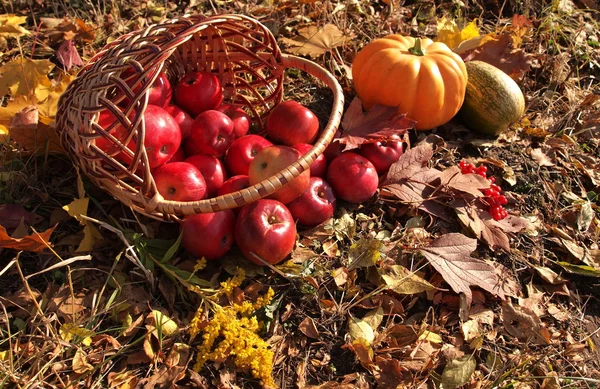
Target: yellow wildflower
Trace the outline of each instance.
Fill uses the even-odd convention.
[[[198,259],[194,267],[193,272],[195,273],[199,271],[204,269],[207,265],[207,261],[205,257],[201,257],[203,258]]]
[[[239,368],[249,370],[253,377],[261,380],[264,386],[276,386],[272,377],[272,372],[274,353],[269,348],[268,343],[257,334],[261,327],[256,317],[252,315],[256,310],[268,304],[274,295],[274,291],[270,288],[267,294],[257,299],[255,303],[248,301],[231,306],[223,307],[217,306],[213,317],[203,329],[202,342],[197,348],[197,355],[194,370],[199,371],[207,361],[213,361],[226,359],[231,356],[235,365]],[[228,285],[240,284],[245,275],[241,269],[235,277],[228,281]],[[190,334],[198,335],[198,328],[190,325]],[[196,315],[200,315],[200,309]]]
[[[245,270],[237,266],[236,271],[236,275],[221,283],[221,289],[218,294],[224,294],[230,296],[235,288],[240,286],[244,280],[246,276]]]

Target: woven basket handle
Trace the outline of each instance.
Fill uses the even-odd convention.
[[[148,214],[157,211],[165,215],[188,215],[213,212],[239,207],[270,195],[311,167],[309,166],[321,155],[334,137],[342,117],[344,105],[344,95],[341,87],[333,75],[327,70],[313,62],[296,56],[282,54],[282,65],[286,68],[297,68],[315,77],[323,82],[333,91],[334,99],[332,110],[329,119],[318,140],[308,152],[297,161],[271,177],[247,188],[231,193],[208,199],[190,202],[183,202],[166,200],[158,193],[147,205],[145,210]]]

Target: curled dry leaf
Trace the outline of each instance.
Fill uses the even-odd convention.
[[[476,197],[482,197],[483,195],[482,190],[489,188],[491,183],[487,179],[476,174],[462,174],[461,169],[457,166],[453,166],[442,171],[440,176],[441,180],[441,184],[458,191],[468,193]]]
[[[458,233],[452,233],[443,235],[432,242],[426,247],[422,247],[418,249],[421,253],[438,272],[456,293],[464,293],[467,298],[467,304],[470,305],[472,298],[471,285],[478,286],[494,295],[504,298],[504,294],[501,288],[500,282],[493,267],[482,260],[471,257],[470,254],[477,249],[477,241]]]
[[[306,336],[309,338],[314,339],[318,339],[319,337],[319,333],[317,329],[313,319],[309,317],[306,317],[299,325],[298,327],[301,332]]]
[[[549,344],[550,340],[550,335],[547,329],[543,327],[541,320],[533,311],[528,308],[519,306],[513,306],[509,299],[502,303],[500,316],[506,330],[509,334],[522,341],[531,341],[536,344],[543,345]]]

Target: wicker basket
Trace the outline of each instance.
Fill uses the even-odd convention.
[[[174,220],[183,215],[212,212],[238,207],[268,196],[305,171],[324,150],[333,138],[341,119],[343,107],[343,93],[336,79],[327,71],[309,60],[281,53],[274,37],[266,27],[254,19],[239,15],[223,15],[212,17],[196,16],[176,19],[125,35],[110,43],[85,66],[60,99],[57,121],[57,129],[63,146],[71,156],[74,162],[94,183],[137,212],[162,220]],[[268,112],[283,99],[283,77],[285,68],[297,68],[324,82],[334,92],[334,101],[329,120],[312,149],[296,162],[273,176],[246,189],[213,198],[190,202],[167,201],[159,194],[151,174],[144,145],[145,126],[142,115],[147,105],[147,91],[163,69],[171,81],[178,79],[190,70],[205,70],[214,72],[221,80],[224,91],[224,102],[240,105],[250,114],[254,123],[261,129]],[[98,123],[100,112],[108,109],[126,129],[127,138],[119,140],[112,135],[113,125],[103,129]],[[125,152],[131,157],[132,163],[121,163],[100,149],[95,143],[100,138],[106,139],[118,153]],[[135,150],[129,150],[126,146],[133,139],[136,144]]]

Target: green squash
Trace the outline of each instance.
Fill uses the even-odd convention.
[[[468,76],[468,80],[464,102],[458,115],[468,127],[476,132],[488,135],[497,135],[504,131],[513,123],[520,119],[525,110],[525,102],[523,94],[516,82],[501,70],[485,62],[479,61],[465,62]]]

